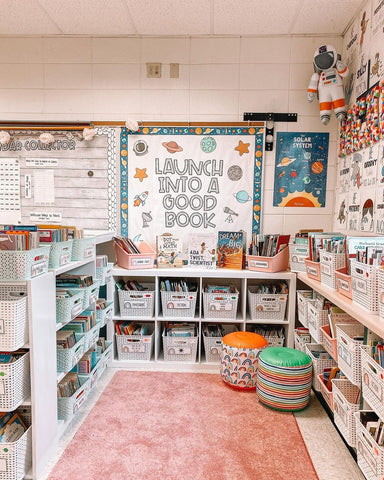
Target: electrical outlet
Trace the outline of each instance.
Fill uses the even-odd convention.
[[[170,66],[170,78],[179,78],[179,64],[177,63],[171,63]]]
[[[148,63],[146,64],[147,68],[147,78],[161,78],[161,63]]]

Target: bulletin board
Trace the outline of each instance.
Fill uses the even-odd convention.
[[[82,131],[69,131],[56,130],[48,132],[54,136],[54,142],[48,145],[42,144],[39,138],[40,131],[16,130],[10,131],[11,140],[7,145],[0,144],[0,224],[55,224],[70,225],[89,230],[117,230],[117,188],[116,173],[117,158],[116,147],[116,129],[107,127],[97,127],[95,138],[86,142],[82,136]]]
[[[143,240],[152,245],[157,235],[171,233],[186,239],[195,232],[216,233],[221,230],[230,231],[244,230],[249,236],[260,231],[262,190],[263,143],[264,131],[262,127],[246,126],[236,127],[176,126],[142,127],[135,133],[122,127],[120,141],[120,214],[121,234],[137,240]]]

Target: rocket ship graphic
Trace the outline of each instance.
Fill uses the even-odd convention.
[[[135,196],[133,206],[136,207],[141,205],[144,206],[146,201],[148,197],[148,191],[145,191],[140,194]]]

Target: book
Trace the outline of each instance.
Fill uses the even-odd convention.
[[[183,263],[182,258],[182,242],[180,238],[175,236],[171,234],[166,233],[156,237],[157,261],[157,268],[177,268],[182,267]]]
[[[244,238],[244,232],[232,232],[218,231],[217,254],[217,264],[218,268],[235,269],[241,270],[243,266],[243,258],[244,248],[243,244]]]
[[[3,427],[0,431],[0,443],[10,443],[15,442],[24,434],[27,429],[23,421],[20,416],[15,412],[13,415]]]
[[[216,236],[213,234],[193,234],[190,239],[188,251],[188,265],[193,268],[204,268],[211,269],[216,267]]]

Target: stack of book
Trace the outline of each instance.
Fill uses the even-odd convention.
[[[70,397],[81,387],[77,372],[71,372],[64,376],[64,377],[59,383],[57,387],[57,397],[59,398],[66,397]]]
[[[161,291],[184,292],[196,292],[197,290],[197,284],[193,283],[190,283],[183,280],[177,280],[171,281],[167,279],[160,281],[160,289]]]
[[[234,286],[218,285],[205,285],[204,288],[204,292],[216,294],[219,293],[226,293],[224,294],[232,293],[236,293],[236,290]]]
[[[19,350],[11,352],[0,352],[0,364],[5,364],[14,362],[20,358],[28,352],[28,350],[23,349],[19,349]]]
[[[33,230],[34,227],[22,226],[24,227],[15,227],[11,230],[7,230],[3,229],[0,230],[0,251],[17,251],[30,250],[39,247],[39,239],[37,229]]]
[[[225,333],[224,332],[223,326],[220,324],[205,324],[203,330],[204,335],[207,337],[223,337]]]
[[[104,337],[99,337],[99,338],[96,343],[98,353],[104,353],[106,349],[106,342]]]
[[[140,254],[140,251],[133,241],[127,237],[124,237],[116,235],[113,238],[114,243],[122,248],[126,253],[131,254]]]
[[[0,415],[0,443],[10,443],[15,442],[26,432],[27,428],[21,417],[17,413],[13,412],[2,412]]]
[[[148,334],[146,325],[138,324],[134,321],[130,322],[122,321],[117,321],[115,324],[115,329],[117,334],[120,335],[146,335]]]
[[[79,361],[77,367],[78,365],[78,373],[81,374],[87,374],[91,373],[97,362],[96,353],[93,349],[89,349],[82,357]]]
[[[107,307],[107,303],[106,299],[102,298],[98,298],[96,302],[96,310],[103,310]]]
[[[120,280],[115,283],[117,290],[121,290],[144,291],[149,289],[137,281],[135,280]]]
[[[108,266],[108,256],[106,255],[97,255],[96,258],[96,268],[104,268]]]
[[[60,288],[84,288],[93,285],[93,279],[92,275],[78,275],[62,274],[56,277],[56,286]]]
[[[257,234],[253,234],[252,241],[249,247],[248,252],[249,255],[257,256],[261,256],[272,257],[276,255],[288,245],[290,239],[290,235],[270,234],[263,235]]]
[[[96,324],[96,316],[95,311],[85,310],[79,315],[74,319],[66,325],[61,328],[61,331],[73,331],[80,334],[85,333],[91,330]]]
[[[73,347],[76,343],[75,331],[73,330],[64,330],[62,329],[56,332],[56,338],[57,348],[60,349],[68,349]]]
[[[84,234],[82,229],[78,229],[72,226],[46,225],[38,225],[39,242],[43,243],[62,242],[79,238],[83,238]]]
[[[164,332],[164,336],[179,337],[190,337],[195,336],[195,324],[191,323],[170,323],[166,322]]]
[[[288,285],[286,282],[282,281],[278,283],[268,284],[266,284],[260,283],[256,285],[256,290],[252,293],[259,294],[288,294]]]

